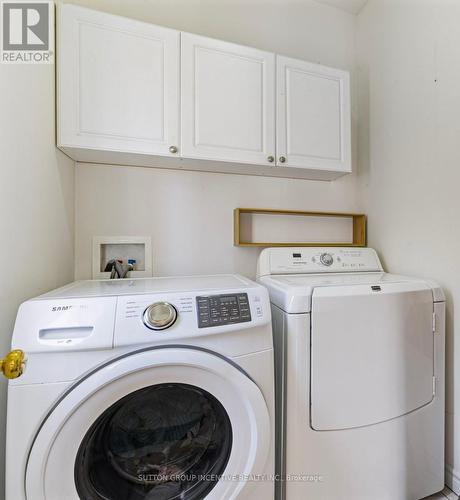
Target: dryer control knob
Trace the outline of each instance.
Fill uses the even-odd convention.
[[[331,266],[333,263],[333,258],[331,254],[327,253],[323,253],[320,257],[320,262],[325,266]]]
[[[161,330],[166,329],[173,325],[176,320],[178,315],[177,311],[175,307],[169,303],[165,302],[156,302],[149,306],[144,312],[143,317],[144,325],[153,330]]]

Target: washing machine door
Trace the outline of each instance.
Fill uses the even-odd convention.
[[[208,351],[183,347],[148,348],[115,360],[102,366],[79,381],[57,402],[40,427],[30,451],[26,471],[26,496],[28,500],[107,500],[226,499],[249,495],[254,482],[238,480],[247,475],[263,473],[271,440],[269,412],[261,391],[248,375],[229,360]]]

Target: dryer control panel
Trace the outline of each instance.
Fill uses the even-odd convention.
[[[237,294],[226,294],[206,296],[197,296],[196,299],[198,322],[198,327],[203,328],[238,323],[251,322],[251,315],[248,297],[248,293],[239,293]]]
[[[340,247],[319,247],[317,248],[269,248],[262,251],[258,263],[257,277],[270,275],[285,274],[333,273],[350,272],[378,272],[383,270],[379,259],[374,249],[368,248]]]

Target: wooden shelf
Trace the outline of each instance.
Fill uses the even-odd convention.
[[[291,210],[257,209],[259,208],[236,208],[234,211],[234,245],[242,247],[314,247],[318,246],[341,247],[365,247],[367,243],[367,216],[363,214],[332,212],[311,212]],[[241,216],[245,214],[285,215],[290,216],[336,218],[347,218],[352,219],[353,232],[351,242],[327,242],[323,243],[319,242],[262,242],[244,241],[241,234]]]

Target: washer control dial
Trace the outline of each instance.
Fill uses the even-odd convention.
[[[334,260],[331,254],[327,253],[323,253],[320,257],[320,262],[325,266],[330,266],[333,264]]]
[[[143,317],[143,321],[145,325],[149,328],[153,330],[161,330],[166,329],[173,325],[176,320],[178,315],[177,311],[175,307],[169,303],[165,302],[156,302],[149,306],[144,312]]]

